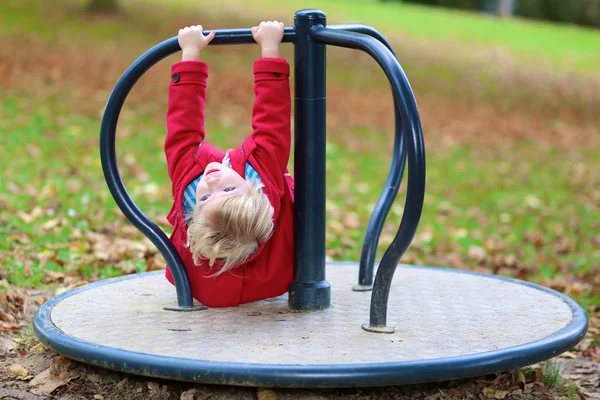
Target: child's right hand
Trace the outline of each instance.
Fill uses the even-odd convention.
[[[182,60],[199,58],[200,53],[212,40],[215,37],[216,31],[212,31],[206,36],[203,35],[203,29],[201,25],[197,25],[180,29],[178,35],[178,41],[183,53]]]
[[[261,45],[262,53],[263,57],[279,57],[279,45],[282,40],[284,32],[284,23],[276,21],[262,21],[259,26],[252,27],[251,30],[254,40]]]

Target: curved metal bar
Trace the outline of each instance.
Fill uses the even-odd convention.
[[[184,310],[194,309],[193,300],[188,277],[185,268],[177,251],[163,231],[146,216],[135,204],[127,192],[119,173],[116,156],[115,141],[117,123],[120,112],[128,94],[140,77],[150,68],[164,58],[180,50],[177,37],[172,37],[153,47],[140,56],[123,74],[112,91],[106,105],[101,127],[100,144],[100,151],[102,166],[106,181],[112,195],[120,209],[133,225],[143,233],[157,248],[165,259],[171,270],[175,283],[179,309]],[[223,29],[218,31],[210,45],[222,45],[255,43],[250,29]],[[295,42],[295,31],[293,27],[285,27],[284,32],[283,42]],[[205,35],[211,31],[205,30]]]
[[[393,275],[400,259],[412,242],[421,217],[425,190],[425,154],[423,134],[417,105],[410,85],[397,59],[381,42],[374,38],[363,34],[321,27],[313,28],[311,36],[315,41],[338,46],[363,50],[373,57],[383,69],[392,86],[395,100],[401,110],[408,160],[408,186],[404,211],[399,229],[393,241],[386,251],[377,270],[371,301],[370,323],[362,325],[364,329],[385,332],[391,331],[386,327],[387,305]]]
[[[401,113],[398,103],[394,102],[395,124],[395,133],[392,158],[388,175],[384,188],[375,206],[370,218],[366,231],[360,258],[358,284],[353,286],[354,291],[367,291],[372,289],[373,285],[375,259],[381,232],[390,209],[397,195],[402,179],[406,162],[406,152]],[[336,25],[328,25],[328,28],[365,34],[375,38],[385,45],[397,59],[396,55],[387,39],[378,31],[371,26],[359,24],[340,24]]]

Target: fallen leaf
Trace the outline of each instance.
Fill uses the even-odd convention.
[[[584,352],[588,350],[591,346],[594,340],[594,339],[590,337],[587,337],[584,339],[579,343],[575,346],[575,350],[582,352]]]
[[[26,224],[32,223],[34,219],[32,215],[26,213],[26,212],[20,210],[15,214],[24,221],[22,222],[28,223]]]
[[[248,313],[247,311],[247,316],[258,316],[262,314],[260,311],[249,311]]]
[[[30,349],[33,351],[42,351],[46,349],[46,346],[42,343],[41,342]]]
[[[41,225],[41,228],[46,231],[48,231],[62,224],[60,219],[51,219]]]
[[[468,252],[468,258],[472,260],[477,262],[481,262],[485,260],[486,256],[486,251],[482,248],[478,246],[473,245],[469,247]]]
[[[5,372],[5,375],[11,377],[16,377],[22,380],[27,380],[33,378],[29,373],[22,365],[18,364],[13,364],[9,366]]]
[[[563,358],[567,358],[574,359],[578,357],[576,354],[567,351],[567,352],[562,353],[559,357]]]
[[[5,321],[9,323],[14,323],[16,322],[16,318],[13,316],[9,314],[2,311],[0,311],[0,320]]]
[[[56,376],[51,373],[51,368],[49,368],[44,371],[36,376],[29,384],[29,390],[33,393],[39,395],[48,396],[57,389],[67,384],[67,381]]]
[[[276,400],[278,399],[277,395],[273,390],[269,389],[261,388],[257,388],[257,400]]]
[[[73,369],[77,365],[76,362],[70,359],[62,357],[58,357],[53,360],[51,368],[51,373],[55,376],[68,382],[69,381],[78,378],[79,374]]]
[[[21,329],[23,325],[17,324],[0,323],[0,332],[13,332],[17,331]]]
[[[520,370],[516,370],[515,379],[516,383],[523,389],[525,385],[526,381],[526,379],[522,371]]]
[[[344,225],[348,228],[355,229],[359,228],[361,225],[359,217],[357,213],[356,213],[351,212],[347,213],[343,220]]]
[[[42,153],[38,146],[37,146],[34,144],[31,143],[26,146],[26,148],[27,152],[34,158],[38,158],[40,157]]]
[[[45,283],[59,282],[63,282],[65,278],[65,274],[61,272],[58,272],[50,270],[43,270],[44,279],[43,279]]]
[[[198,389],[189,389],[189,390],[182,392],[181,397],[180,395],[180,400],[206,400],[213,396],[212,395],[212,394],[199,391]]]
[[[21,190],[18,186],[11,182],[7,182],[6,187],[14,194],[20,194]]]

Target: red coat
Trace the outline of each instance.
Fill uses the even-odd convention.
[[[225,153],[205,141],[204,114],[208,68],[206,63],[199,61],[182,61],[173,65],[170,85],[165,148],[169,174],[172,184],[174,204],[167,218],[174,228],[170,238],[185,264],[194,298],[207,306],[214,307],[236,306],[240,304],[282,295],[287,291],[293,277],[293,257],[294,253],[293,218],[294,183],[287,170],[291,141],[290,123],[291,105],[289,82],[290,66],[283,58],[263,58],[254,62],[254,77],[255,97],[252,122],[253,133],[238,147],[229,151],[232,168],[243,177],[247,161],[257,171],[264,186],[262,190],[268,197],[274,209],[274,234],[244,264],[218,276],[207,278],[216,271],[210,268],[206,260],[195,266],[190,249],[185,246],[187,235],[187,225],[184,220],[183,196],[186,186],[201,174],[210,162],[222,162]],[[170,283],[174,282],[168,266],[165,274]]]

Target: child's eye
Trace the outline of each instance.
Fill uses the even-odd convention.
[[[225,188],[224,191],[225,192],[229,192],[234,190],[236,188],[232,187],[227,187],[229,188]]]
[[[202,196],[200,199],[200,201],[206,201],[209,197],[209,195],[204,195],[206,196]]]

